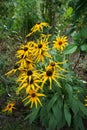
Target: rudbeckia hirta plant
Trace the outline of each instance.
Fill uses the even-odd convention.
[[[26,90],[26,94],[32,89],[33,90],[38,89],[36,88],[41,89],[41,86],[39,86],[40,81],[41,82],[40,78],[39,80],[37,76],[37,78],[33,77],[30,78],[32,79],[28,79],[19,86],[17,92],[18,93],[23,89],[25,88]]]
[[[34,77],[38,77],[39,79],[40,75],[36,70],[29,69],[27,70],[25,69],[19,76],[17,80],[17,82],[20,82],[21,84],[21,86],[24,82],[29,80],[30,82],[31,80],[31,78]]]
[[[49,53],[49,45],[48,47],[49,41],[48,42],[49,37],[47,36],[46,38],[46,35],[43,39],[42,37],[42,35],[41,38],[37,40],[36,44],[34,44],[34,47],[32,51],[33,53],[33,57],[35,58],[36,62],[42,61],[43,63],[45,58],[46,57],[51,58],[51,55]]]
[[[40,93],[39,94],[38,89],[33,90],[35,89],[31,90],[30,90],[27,97],[22,100],[27,102],[24,104],[26,105],[30,103],[31,103],[31,107],[30,105],[31,109],[35,103],[36,109],[38,106],[38,102],[42,107],[42,104],[39,98],[42,97],[46,96],[42,93]]]
[[[16,56],[18,58],[22,58],[29,57],[29,56],[31,53],[32,46],[31,48],[32,44],[32,43],[31,41],[29,45],[29,43],[25,45],[23,44],[21,45],[19,50],[17,51]]]
[[[43,31],[44,26],[45,27],[49,27],[49,24],[45,22],[39,22],[35,24],[31,29],[31,33],[30,33],[25,36],[28,37],[31,35],[32,35],[33,32],[34,33],[38,31]]]
[[[57,70],[58,68],[58,71],[65,71],[66,73],[66,70],[59,65],[66,63],[65,62],[67,61],[61,62],[50,61],[49,65],[48,66],[49,68]]]
[[[20,46],[16,53],[16,57],[17,59],[15,65],[12,70],[6,73],[6,75],[10,75],[16,73],[17,71],[16,80],[17,86],[16,91],[21,100],[24,104],[24,106],[28,106],[29,111],[25,112],[28,114],[26,118],[29,118],[29,121],[33,122],[36,119],[40,121],[44,127],[50,130],[59,130],[65,126],[70,126],[72,124],[74,130],[78,130],[83,127],[82,122],[82,118],[83,118],[85,114],[87,117],[87,108],[86,110],[87,102],[87,97],[86,95],[85,101],[82,101],[84,90],[81,81],[77,78],[71,68],[69,68],[71,64],[69,61],[66,51],[68,50],[67,48],[69,43],[68,42],[68,37],[64,35],[65,36],[61,36],[60,37],[58,33],[56,37],[54,33],[52,36],[49,32],[49,28],[48,30],[49,24],[44,22],[40,22],[33,26],[30,33],[25,36],[28,37],[27,42],[25,43],[20,45]],[[12,112],[14,108],[14,103],[10,103],[9,105],[8,103],[5,109],[3,109],[3,112],[8,111]],[[45,31],[44,29],[45,26]],[[30,40],[33,39],[32,41]],[[71,54],[70,50],[69,51]],[[81,123],[81,127],[80,126]]]
[[[68,43],[67,38],[66,36],[58,37],[60,36],[56,37],[56,40],[54,42],[53,40],[54,46],[57,50],[64,50],[64,49]]]
[[[55,81],[58,86],[61,87],[61,86],[58,80],[56,79],[61,79],[59,78],[64,79],[64,75],[60,74],[55,70],[50,68],[51,67],[46,67],[46,70],[41,74],[42,76],[42,82],[43,80],[42,85],[42,89],[47,80],[49,80],[50,84],[49,87],[50,85],[50,89],[52,89],[52,81]]]
[[[15,107],[15,103],[14,102],[10,102],[8,103],[7,103],[6,107],[1,111],[4,112],[8,112],[12,113],[13,109],[15,109],[14,105]]]

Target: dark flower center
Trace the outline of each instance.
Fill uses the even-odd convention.
[[[53,62],[50,63],[51,66],[55,66],[55,63]]]
[[[15,64],[14,69],[18,69],[19,67],[20,66],[16,65]]]
[[[46,73],[47,76],[52,76],[52,71],[50,70],[49,69]]]
[[[10,108],[11,108],[11,105],[7,106]]]
[[[31,97],[36,97],[36,95],[37,94],[33,93],[32,92]]]
[[[34,73],[30,70],[28,71],[27,72],[28,77],[29,76],[33,74]]]
[[[24,47],[24,51],[27,51],[29,49],[26,47]]]
[[[38,48],[42,48],[42,44],[40,44],[39,43]]]
[[[40,23],[41,22],[36,23],[39,25]]]
[[[62,45],[62,42],[61,41],[57,44]]]

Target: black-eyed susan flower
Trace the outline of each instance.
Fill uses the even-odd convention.
[[[25,69],[19,76],[17,80],[18,83],[19,81],[21,86],[24,82],[25,82],[29,80],[30,81],[31,81],[31,77],[38,77],[39,79],[40,75],[37,71],[38,70],[27,69],[29,70]]]
[[[40,37],[42,38],[38,39],[36,44],[34,44],[35,51],[34,49],[35,55],[41,54],[41,52],[45,50],[46,51],[50,50],[49,49],[48,47],[49,41],[48,43],[48,38],[44,38]]]
[[[33,62],[33,58],[31,57],[23,57],[25,58],[21,58],[18,62],[17,60],[16,64],[19,64],[21,70],[22,67],[23,68],[30,68],[31,69],[35,67],[35,64]]]
[[[52,81],[55,81],[59,87],[61,87],[60,83],[56,80],[60,78],[64,79],[63,75],[58,73],[57,72],[57,71],[52,69],[48,67],[46,67],[46,71],[41,74],[42,76],[42,89],[44,85],[47,80],[51,81],[50,82],[50,89],[52,89]]]
[[[56,40],[52,42],[54,43],[54,47],[58,50],[63,50],[66,46],[68,44],[67,39],[67,37],[64,36],[60,37],[56,37]]]
[[[31,78],[30,82],[29,79],[25,81],[22,85],[18,87],[17,93],[20,93],[18,92],[25,88],[26,90],[26,94],[28,94],[31,89],[34,90],[38,88],[38,89],[42,89],[41,88],[39,85],[39,84],[41,81],[42,80],[35,77],[31,77]]]
[[[52,69],[56,69],[57,70],[58,68],[58,71],[62,71],[66,72],[66,70],[58,65],[63,64],[67,61],[61,62],[50,61],[49,65],[47,66]]]
[[[6,107],[1,111],[4,112],[8,112],[12,113],[12,110],[15,109],[14,105],[15,107],[15,103],[13,102],[9,102],[11,103],[7,103]]]
[[[31,33],[27,34],[26,37],[28,37],[33,33],[37,31],[43,31],[44,26],[45,27],[49,27],[49,24],[45,22],[39,22],[35,24],[31,29]]]
[[[38,63],[40,61],[44,62],[44,58],[46,57],[51,58],[51,56],[48,52],[49,48],[48,45],[49,41],[48,43],[48,38],[44,39],[45,38],[42,38],[38,40],[37,43],[38,44],[35,44],[33,52],[33,55]]]
[[[42,51],[41,54],[39,54],[36,58],[36,62],[38,62],[42,61],[44,64],[45,59],[44,61],[45,57],[50,58],[52,58],[50,54],[46,51]]]
[[[52,34],[43,34],[42,32],[41,37],[42,38],[44,38],[44,40],[48,40],[51,35]]]
[[[16,57],[19,58],[29,57],[29,55],[31,55],[32,50],[32,46],[33,42],[29,42],[28,44],[24,45],[23,44],[19,47],[21,48],[16,52]]]
[[[13,69],[7,72],[5,75],[8,76],[12,74],[16,73],[17,70],[19,70],[19,66],[17,65],[15,65]]]
[[[27,105],[27,104],[31,103],[30,108],[34,107],[32,106],[35,105],[37,109],[38,105],[38,102],[42,107],[42,104],[39,97],[44,97],[46,95],[41,93],[40,92],[39,94],[38,89],[34,89],[36,90],[30,90],[27,97],[22,100],[27,102],[24,104]]]

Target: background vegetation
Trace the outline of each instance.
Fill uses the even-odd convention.
[[[33,0],[1,0],[0,3],[0,111],[2,110],[7,101],[11,99],[16,100],[17,104],[16,103],[16,108],[17,108],[10,117],[0,112],[0,128],[2,130],[21,130],[19,129],[28,130],[26,129],[34,130],[32,129],[36,130],[40,129],[43,130],[45,129],[41,126],[39,129],[38,122],[34,122],[34,124],[30,125],[28,121],[23,121],[25,116],[27,115],[28,107],[24,108],[23,104],[20,101],[21,97],[16,97],[15,91],[17,86],[15,82],[15,76],[11,77],[7,77],[6,78],[5,73],[13,67],[16,60],[15,57],[15,53],[21,43],[24,43],[28,40],[24,37],[29,33],[32,26],[38,22],[43,22],[41,21],[48,22],[51,26],[50,33],[54,36],[51,38],[54,38],[58,33],[61,35],[67,35],[68,39],[71,44],[65,49],[65,53],[66,53],[68,58],[71,62],[71,67],[72,71],[75,71],[77,76],[82,80],[87,81],[87,28],[87,1],[85,0]],[[10,123],[8,122],[12,122],[12,124]],[[86,130],[87,128],[85,124]],[[65,127],[64,130],[66,129]],[[67,130],[69,129],[68,127]]]

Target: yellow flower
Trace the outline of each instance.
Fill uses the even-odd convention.
[[[30,68],[31,69],[35,67],[35,64],[33,62],[33,58],[32,57],[30,58],[24,57],[26,58],[22,58],[17,62],[15,63],[20,65],[20,68]]]
[[[40,93],[38,93],[38,89],[35,90],[31,90],[29,91],[29,95],[24,99],[23,100],[24,102],[26,100],[25,106],[26,105],[30,103],[31,103],[31,105],[30,107],[32,108],[35,103],[36,109],[38,105],[38,102],[42,107],[42,104],[39,98],[39,97],[46,96],[44,94]],[[28,101],[27,102],[27,100],[28,100]]]
[[[40,61],[44,62],[44,58],[46,57],[51,58],[51,56],[48,52],[49,49],[47,45],[48,45],[49,41],[48,43],[48,38],[44,38],[40,37],[42,38],[38,40],[37,44],[35,44],[33,52],[33,55],[38,63]]]
[[[66,70],[59,66],[59,64],[63,64],[67,61],[61,62],[50,61],[49,66],[48,64],[48,68],[55,69],[53,70],[58,69],[58,71],[65,71],[66,73]]]
[[[52,58],[50,54],[48,52],[44,51],[42,51],[42,53],[37,56],[36,61],[37,62],[43,61],[41,62],[45,63],[44,62],[45,57]]]
[[[52,42],[54,42],[54,47],[58,50],[63,50],[66,46],[68,44],[67,39],[67,37],[64,36],[60,37],[56,37],[56,40]]]
[[[37,78],[33,77],[32,76],[30,82],[29,79],[25,81],[22,85],[18,87],[17,93],[19,93],[19,91],[21,91],[24,87],[26,90],[26,94],[28,94],[31,89],[33,90],[39,88],[37,89],[41,89],[41,87],[37,84],[41,82],[41,80]]]
[[[48,27],[50,25],[48,23],[44,22],[38,22],[40,23],[36,23],[31,29],[31,33],[27,34],[26,37],[28,37],[33,33],[37,31],[43,31],[43,27]]]
[[[44,41],[48,41],[48,40],[51,35],[52,34],[44,34],[42,33],[40,38],[46,40]]]
[[[5,75],[8,76],[15,73],[18,69],[19,71],[19,66],[17,65],[15,65],[13,69],[7,72]]]
[[[32,48],[32,44],[34,43],[31,42],[25,45],[22,44],[20,47],[20,48],[16,53],[16,57],[19,58],[23,58],[31,56]]]
[[[61,87],[60,83],[55,79],[60,78],[64,79],[62,74],[59,74],[55,71],[57,70],[54,70],[48,67],[46,67],[46,71],[41,74],[42,76],[42,89],[44,85],[47,80],[51,81],[50,82],[50,89],[52,89],[52,81],[55,81],[59,87]]]
[[[3,108],[2,112],[6,112],[7,111],[12,113],[12,110],[15,109],[14,105],[15,107],[15,103],[13,102],[9,102],[11,103],[8,103],[4,109]]]
[[[38,77],[39,79],[40,75],[41,74],[37,73],[37,70],[28,69],[28,70],[25,69],[19,76],[17,80],[17,82],[21,82],[20,86],[25,82],[29,80],[30,81],[31,81],[31,77]]]

